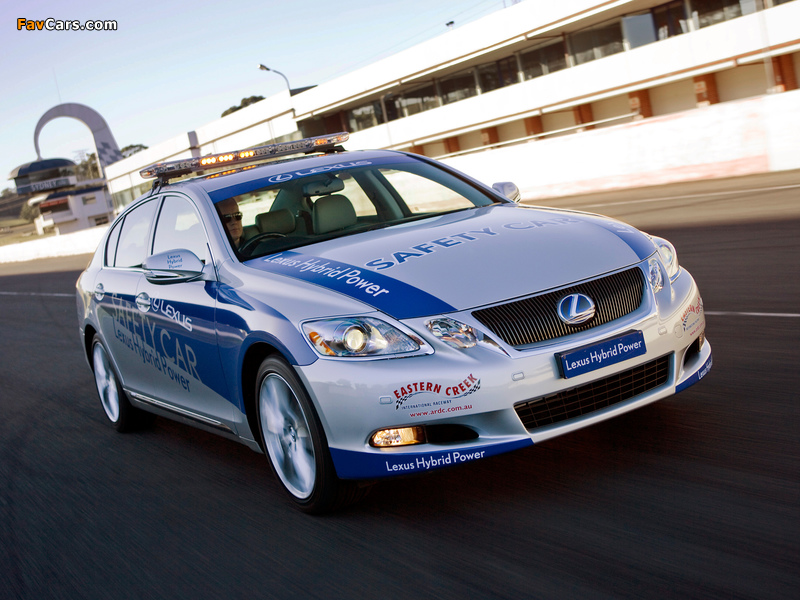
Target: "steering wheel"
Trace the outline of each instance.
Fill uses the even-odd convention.
[[[272,238],[279,238],[286,237],[285,234],[280,233],[276,232],[264,232],[258,234],[243,244],[238,250],[241,253],[245,254],[249,254],[253,249],[257,243],[265,239]]]

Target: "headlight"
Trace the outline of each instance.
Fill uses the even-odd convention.
[[[467,325],[446,317],[442,317],[425,322],[427,327],[435,337],[456,348],[464,349],[474,347],[478,342],[477,335],[474,329]]]
[[[660,255],[662,262],[671,281],[676,277],[679,271],[679,265],[676,251],[673,245],[665,239],[653,236],[651,238]]]
[[[433,335],[442,341],[455,348],[460,349],[471,348],[479,344],[485,345],[493,350],[501,352],[505,354],[505,352],[495,341],[478,330],[470,326],[448,317],[440,317],[426,321],[426,326]]]
[[[304,323],[302,329],[316,350],[323,356],[357,357],[382,356],[415,352],[420,350],[420,344],[398,329],[378,319],[366,317],[355,317],[339,319],[329,319]]]
[[[659,261],[655,258],[651,258],[648,263],[648,270],[649,280],[652,288],[655,293],[659,292],[663,287],[663,277]]]

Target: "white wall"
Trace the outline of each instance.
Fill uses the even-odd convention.
[[[515,181],[526,200],[605,190],[800,168],[800,143],[796,140],[800,127],[800,90],[756,98],[718,104],[707,107],[576,134],[544,139],[523,144],[446,159],[447,163],[488,184],[498,181]]]

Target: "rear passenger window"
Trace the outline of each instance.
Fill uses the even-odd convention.
[[[122,228],[122,220],[121,220],[115,224],[108,237],[105,252],[105,260],[104,264],[107,266],[114,266],[117,248],[120,232]]]
[[[120,232],[114,266],[119,267],[140,267],[146,256],[150,230],[157,203],[153,201],[149,201],[135,208],[126,215]]]

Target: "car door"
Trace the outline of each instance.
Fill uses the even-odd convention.
[[[136,305],[136,294],[139,283],[143,276],[142,264],[145,258],[149,244],[152,223],[158,203],[149,199],[135,207],[116,223],[108,236],[105,250],[104,263],[95,280],[94,298],[100,333],[116,366],[125,388],[132,390],[141,389],[144,381],[151,375],[152,366],[148,366],[147,334],[144,322]]]
[[[157,217],[149,256],[180,249],[192,251],[206,266],[205,275],[191,281],[166,282],[153,276],[148,277],[148,272],[139,280],[136,295],[136,303],[145,324],[147,338],[157,364],[152,376],[143,384],[142,391],[149,401],[211,426],[233,430],[233,405],[228,400],[228,389],[223,375],[216,337],[215,320],[217,289],[206,233],[197,210],[187,197],[176,194],[164,195]]]

